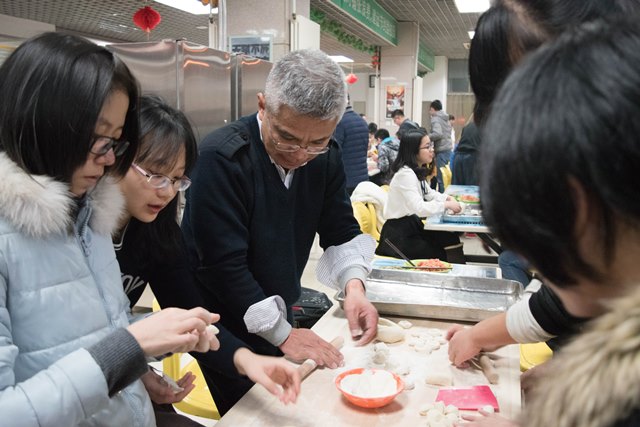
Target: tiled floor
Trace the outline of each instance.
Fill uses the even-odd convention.
[[[311,251],[309,259],[301,280],[303,286],[326,293],[331,299],[334,295],[336,291],[320,283],[316,278],[315,271],[318,260],[322,254],[322,250],[319,245],[316,237],[316,241]],[[464,244],[464,250],[466,254],[477,254],[486,255],[487,253],[483,247],[482,243],[479,239],[474,237],[470,238],[465,237],[461,237],[461,240]],[[139,310],[150,310],[153,297],[154,296],[148,286],[139,301],[137,306]],[[215,420],[207,419],[184,414],[208,427],[213,426],[217,423]],[[182,358],[182,363],[185,364],[191,360],[191,356],[185,353]],[[154,367],[162,370],[162,364],[158,362]]]

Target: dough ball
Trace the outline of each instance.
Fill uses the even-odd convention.
[[[374,344],[374,351],[379,352],[389,352],[389,347],[383,342],[379,342]]]
[[[419,410],[419,414],[422,416],[426,416],[428,412],[428,411],[432,409],[434,405],[432,404],[426,404],[422,406],[421,407]]]
[[[426,376],[425,381],[427,384],[439,386],[453,386],[453,378],[451,373],[442,373],[430,374]]]
[[[455,405],[449,404],[451,405],[447,405],[444,409],[444,413],[447,414],[455,413],[457,417],[459,410]]]
[[[489,405],[485,405],[480,408],[480,409],[485,412],[490,413],[494,413],[495,411],[493,406]]]
[[[415,382],[412,378],[408,377],[404,379],[405,390],[413,390],[415,387]]]
[[[404,339],[405,333],[403,329],[397,324],[387,319],[383,318],[379,318],[378,322],[377,335],[377,339],[385,343],[393,343],[398,342]]]
[[[405,329],[408,329],[412,327],[413,325],[412,323],[406,320],[402,320],[398,322],[398,325]]]
[[[376,352],[374,355],[372,360],[374,364],[381,365],[385,365],[387,361],[387,359],[388,353],[382,352]]]
[[[445,418],[453,423],[458,422],[459,420],[459,414],[458,412],[452,413],[454,412],[446,414],[445,413]]]

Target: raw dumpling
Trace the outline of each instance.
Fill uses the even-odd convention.
[[[383,318],[379,318],[378,322],[377,335],[377,340],[387,343],[393,343],[398,342],[404,339],[405,335],[405,331],[397,324],[387,319]]]

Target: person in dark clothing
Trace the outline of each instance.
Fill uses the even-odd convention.
[[[478,181],[477,160],[481,143],[481,137],[479,129],[472,119],[463,129],[460,140],[455,150],[455,159],[452,170],[452,185],[478,185]]]
[[[510,183],[506,185],[482,185],[481,190],[485,220],[500,240],[524,256],[539,272],[566,314],[559,318],[576,317],[594,319],[548,362],[535,369],[543,368],[527,398],[527,405],[519,423],[526,426],[563,425],[603,427],[639,424],[640,402],[635,371],[640,351],[638,339],[640,316],[638,312],[640,269],[637,260],[640,255],[640,197],[635,179],[640,159],[637,141],[640,125],[635,118],[640,111],[640,77],[636,71],[640,66],[640,34],[636,16],[590,22],[560,36],[557,41],[538,50],[509,76],[499,91],[486,125],[486,134],[492,136],[491,143],[483,147],[481,183]],[[566,333],[568,325],[529,317],[529,325]],[[529,304],[532,313],[549,310],[549,299],[538,301],[531,296]],[[617,141],[615,151],[601,142],[613,138]],[[495,425],[495,419],[477,420],[475,425]],[[598,68],[603,61],[616,67]],[[616,164],[616,174],[611,173],[611,164]],[[589,108],[574,108],[588,104]]]
[[[400,109],[397,109],[392,112],[391,116],[393,121],[395,125],[400,127],[396,133],[396,136],[399,141],[402,137],[402,135],[412,130],[417,130],[420,128],[419,124],[411,120],[404,115],[404,111]]]
[[[400,145],[400,141],[390,135],[388,131],[382,128],[375,133],[375,137],[378,142],[377,156],[376,157],[377,167],[380,172],[371,180],[379,185],[387,185],[390,183],[393,176],[392,165],[397,157]]]
[[[347,107],[334,133],[334,138],[341,148],[346,176],[346,188],[349,195],[351,195],[356,186],[361,182],[368,180],[367,155],[369,140],[369,131],[367,123],[354,111],[350,104]]]
[[[274,355],[284,354],[295,360],[311,358],[319,365],[334,368],[342,363],[342,353],[309,329],[293,329],[292,305],[301,295],[300,282],[316,233],[325,251],[318,263],[317,276],[324,283],[346,292],[345,313],[352,336],[361,344],[369,343],[376,335],[378,314],[366,297],[364,287],[375,247],[373,237],[361,233],[345,188],[346,178],[339,145],[331,138],[346,106],[346,90],[343,71],[321,51],[300,50],[285,55],[274,66],[268,76],[264,93],[258,94],[258,114],[244,117],[208,135],[200,144],[200,155],[192,176],[193,183],[188,192],[182,228],[197,269],[198,284],[208,307],[215,307],[221,314],[222,324],[259,354]],[[253,383],[237,376],[216,374],[207,378],[208,384],[219,392],[215,399],[222,414],[246,393]]]
[[[453,145],[451,138],[451,132],[452,128],[449,119],[449,114],[443,111],[442,103],[438,100],[433,100],[430,105],[431,126],[430,127],[429,137],[435,146],[435,155],[437,178],[437,188],[440,193],[444,193],[444,183],[441,168],[447,165],[450,161]]]
[[[186,309],[204,305],[204,301],[196,286],[194,273],[188,260],[185,242],[177,222],[179,194],[192,184],[186,174],[192,169],[197,157],[197,145],[188,120],[182,112],[169,106],[159,98],[146,95],[140,99],[140,147],[133,164],[119,184],[125,199],[126,210],[113,243],[122,274],[123,285],[132,307],[138,300],[148,282],[161,307],[178,307]],[[219,325],[220,350],[203,353],[192,352],[203,372],[240,373],[263,385],[269,391],[280,396],[283,402],[295,401],[299,388],[299,376],[289,363],[279,358],[259,356],[250,351],[248,345],[235,337],[223,326]],[[177,426],[200,425],[176,413],[167,413],[171,403],[180,402],[193,388],[194,375],[190,374],[176,381],[185,390],[176,394],[154,372],[150,371],[141,378],[154,404],[158,425]],[[281,393],[277,383],[285,387]]]

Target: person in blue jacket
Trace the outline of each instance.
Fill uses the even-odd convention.
[[[171,308],[130,323],[130,313],[110,235],[115,230],[124,202],[118,186],[102,177],[125,175],[138,148],[137,82],[125,65],[111,52],[80,37],[58,33],[45,33],[21,44],[0,67],[0,415],[2,424],[13,427],[110,426],[152,427],[156,425],[149,397],[140,379],[148,370],[146,357],[157,357],[170,352],[205,351],[218,348],[218,340],[206,327],[220,317],[199,307],[189,310]]]
[[[356,186],[361,182],[368,181],[367,154],[369,142],[369,129],[365,120],[353,110],[352,105],[347,105],[346,109],[342,117],[337,126],[333,137],[341,148],[346,177],[346,188],[349,195],[351,195]]]

